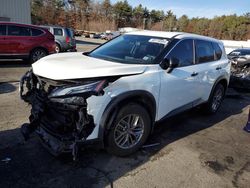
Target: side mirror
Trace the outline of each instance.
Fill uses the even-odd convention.
[[[162,68],[168,73],[172,72],[173,69],[179,66],[179,60],[177,58],[173,58],[167,59],[167,58],[163,60],[162,64]]]

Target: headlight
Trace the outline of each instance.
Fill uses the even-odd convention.
[[[100,80],[102,81],[98,81],[88,84],[75,86],[67,87],[59,87],[53,90],[52,91],[48,97],[50,98],[65,97],[80,96],[84,96],[97,95],[101,94],[102,90],[105,86],[107,83],[107,81],[105,80]]]

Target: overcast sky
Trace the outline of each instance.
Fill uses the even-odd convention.
[[[162,10],[165,12],[170,9],[179,17],[184,14],[191,18],[192,17],[203,17],[212,18],[215,16],[217,16],[233,14],[241,15],[247,12],[250,12],[250,0],[128,0],[129,4],[133,6],[133,7],[138,5],[141,4],[151,10],[153,9]],[[113,4],[119,0],[110,0]]]

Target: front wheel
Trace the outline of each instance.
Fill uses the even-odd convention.
[[[109,131],[106,138],[106,148],[109,153],[119,156],[126,156],[131,154],[136,151],[144,144],[150,133],[151,127],[151,120],[149,115],[146,109],[140,105],[132,103],[134,104],[129,104],[123,107],[119,112],[113,123],[113,127]]]
[[[205,112],[209,114],[213,114],[216,113],[221,105],[222,102],[224,98],[225,93],[225,89],[223,85],[221,84],[217,84],[211,94],[209,98],[209,100],[205,105]]]

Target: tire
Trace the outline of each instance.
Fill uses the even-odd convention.
[[[57,42],[56,44],[55,51],[56,53],[60,53],[61,52],[61,48],[59,44]]]
[[[219,109],[224,98],[225,92],[225,87],[221,84],[220,83],[216,85],[214,89],[210,95],[208,102],[205,104],[204,108],[204,112],[208,114],[215,114],[218,110]]]
[[[34,63],[35,62],[43,57],[47,56],[48,54],[45,50],[41,48],[36,48],[38,49],[34,49],[30,54],[30,55],[29,59],[30,63]]]
[[[132,103],[127,105],[120,109],[116,118],[115,119],[111,128],[107,134],[105,141],[106,141],[106,150],[110,153],[119,156],[126,156],[131,154],[138,150],[145,142],[150,134],[151,128],[151,120],[149,115],[145,108],[138,104]],[[136,126],[134,127],[132,124],[133,121]]]

